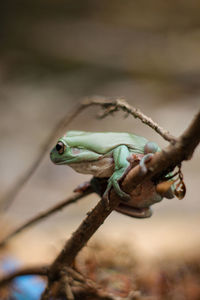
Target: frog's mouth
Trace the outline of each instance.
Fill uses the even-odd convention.
[[[54,157],[50,155],[51,160],[54,164],[59,165],[65,164],[65,161],[63,160],[64,161],[60,160],[60,157],[59,159]]]
[[[55,164],[60,165],[67,164],[66,161],[66,160],[61,161],[60,159],[54,159],[54,161],[53,161]]]
[[[129,216],[131,217],[138,218],[146,218],[151,217],[152,213],[151,209],[149,207],[141,208],[130,206],[126,204],[122,203],[121,202],[115,210],[117,210],[116,211]]]
[[[63,159],[61,156],[57,157],[57,150],[56,152],[55,147],[50,153],[50,157],[51,161],[57,165],[67,164],[66,163],[66,158],[63,157]]]

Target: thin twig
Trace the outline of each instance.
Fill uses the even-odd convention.
[[[43,212],[40,213],[27,221],[21,225],[12,232],[5,237],[1,242],[0,240],[0,248],[4,246],[10,239],[27,228],[33,225],[57,212],[61,210],[65,207],[73,203],[77,203],[76,202],[84,197],[85,197],[93,192],[89,187],[86,191],[78,193],[76,193],[66,199]]]
[[[99,99],[90,99],[85,101],[84,101],[75,107],[70,113],[68,112],[59,122],[55,127],[45,142],[41,147],[40,151],[30,167],[27,170],[19,179],[4,198],[1,199],[0,204],[0,210],[8,208],[21,189],[25,184],[29,180],[40,164],[45,155],[49,149],[49,148],[55,139],[61,132],[65,130],[72,120],[77,116],[85,109],[91,106],[99,106],[103,108],[107,114],[105,112],[104,116],[111,113],[114,111],[122,110],[136,118],[139,118],[143,123],[147,125],[153,129],[158,133],[166,140],[172,143],[175,141],[175,137],[173,136],[167,131],[160,126],[150,118],[144,114],[139,110],[129,105],[125,100],[119,99],[115,100]]]
[[[151,119],[151,118],[147,116],[140,110],[130,105],[123,99],[110,100],[102,99],[96,99],[90,100],[90,99],[86,101],[85,100],[85,105],[95,105],[99,105],[106,109],[105,110],[100,116],[105,117],[112,113],[116,111],[122,110],[126,112],[127,114],[139,119],[145,124],[154,130],[165,139],[165,140],[171,142],[169,143],[174,143],[176,140],[176,138],[158,124]]]
[[[4,285],[8,284],[15,278],[19,276],[29,275],[33,275],[48,276],[48,274],[49,266],[38,266],[33,267],[29,267],[19,270],[16,271],[6,276],[1,279],[0,280],[0,287],[4,286]]]

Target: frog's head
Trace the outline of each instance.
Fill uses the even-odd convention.
[[[50,153],[50,157],[53,163],[54,162],[56,164],[67,164],[70,159],[74,158],[74,155],[72,155],[71,150],[71,149],[67,144],[64,138],[60,138],[62,139],[59,139],[56,145],[52,150]]]

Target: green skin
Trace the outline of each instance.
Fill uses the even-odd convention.
[[[140,157],[139,161],[141,172],[141,174],[145,174],[147,171],[145,164],[146,161],[150,159],[154,153],[161,150],[157,144],[149,141],[143,137],[128,133],[108,132],[95,132],[73,131],[68,131],[63,137],[59,139],[57,145],[52,150],[50,154],[51,161],[56,164],[61,165],[65,164],[70,166],[78,172],[86,174],[91,174],[96,177],[102,178],[109,177],[107,187],[105,192],[103,198],[108,200],[110,189],[114,188],[115,192],[125,201],[130,200],[130,196],[121,190],[119,183],[125,176],[133,163],[133,157]],[[149,211],[141,216],[142,217],[149,217],[150,215]],[[168,198],[172,198],[170,191]],[[154,199],[156,203],[158,200]]]

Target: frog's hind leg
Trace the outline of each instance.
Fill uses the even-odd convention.
[[[131,217],[136,218],[148,218],[152,216],[152,212],[151,208],[147,207],[148,208],[136,208],[120,203],[118,207],[115,210],[118,212]]]

